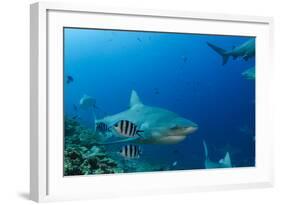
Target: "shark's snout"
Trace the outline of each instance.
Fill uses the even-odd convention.
[[[179,127],[171,129],[169,135],[177,135],[184,136],[194,133],[198,128],[198,126],[196,125],[191,125],[193,126]]]
[[[178,124],[173,126],[168,129],[166,129],[162,128],[162,131],[157,131],[152,133],[152,134],[155,138],[154,139],[154,143],[163,144],[174,144],[178,143],[182,141],[188,136],[193,133],[198,129],[198,125],[189,121],[189,123],[184,125],[185,126],[181,125]]]
[[[191,121],[183,118],[179,118],[173,121],[175,122],[171,125],[170,130],[170,135],[188,135],[193,133],[198,129],[198,125]]]
[[[198,124],[197,126],[194,122],[193,125],[186,127],[184,130],[186,134],[187,135],[191,134],[198,130]]]

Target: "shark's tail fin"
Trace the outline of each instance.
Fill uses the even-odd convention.
[[[222,56],[223,61],[222,65],[225,65],[227,63],[229,56],[225,50],[208,42],[207,43],[209,47],[210,47],[220,55]]]
[[[208,157],[208,151],[207,146],[205,140],[203,140],[203,143],[205,155],[206,160]]]
[[[220,160],[220,163],[224,165],[224,167],[232,167],[232,165],[229,152],[227,152],[224,158]]]

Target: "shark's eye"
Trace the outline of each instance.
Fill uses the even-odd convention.
[[[179,126],[177,125],[173,125],[173,127],[172,125],[170,129],[173,130],[179,129]]]

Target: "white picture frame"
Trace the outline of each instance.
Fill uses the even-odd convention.
[[[45,201],[83,199],[92,199],[100,197],[126,196],[144,194],[233,189],[238,188],[268,187],[273,185],[273,135],[271,130],[272,112],[270,99],[272,95],[271,88],[271,79],[273,75],[272,61],[273,41],[273,19],[269,17],[246,16],[221,14],[188,12],[182,11],[165,11],[107,8],[98,8],[93,5],[62,3],[44,3],[31,4],[30,27],[30,80],[30,102],[31,129],[30,140],[30,198],[38,202]],[[112,28],[132,30],[169,31],[215,34],[256,36],[256,57],[257,61],[256,88],[256,166],[252,168],[241,168],[206,170],[197,170],[132,174],[89,176],[63,177],[62,166],[63,141],[62,130],[63,126],[62,113],[62,30],[63,26],[77,27]]]

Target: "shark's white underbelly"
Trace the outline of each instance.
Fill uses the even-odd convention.
[[[146,139],[141,138],[136,141],[136,143],[145,144],[176,144],[182,141],[187,137],[185,136],[160,136],[162,137],[152,138],[144,138]]]

